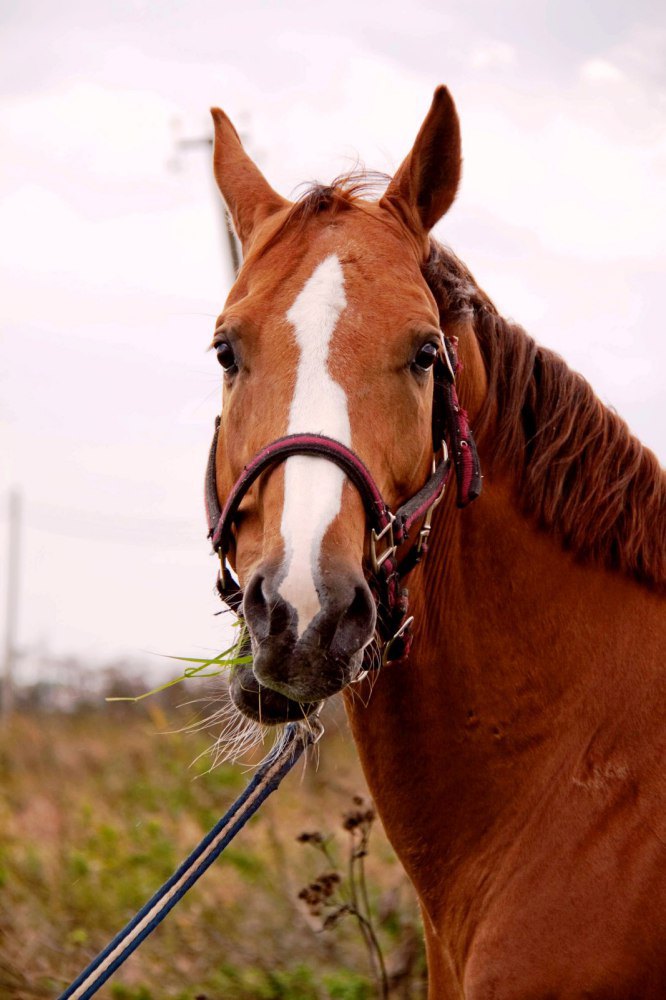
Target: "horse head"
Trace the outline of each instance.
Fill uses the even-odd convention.
[[[430,250],[429,231],[451,206],[458,186],[461,165],[459,121],[447,88],[439,87],[413,147],[379,200],[364,199],[357,183],[315,188],[299,202],[290,203],[274,191],[244,150],[233,125],[222,111],[214,108],[216,178],[243,249],[243,264],[217,322],[212,346],[223,371],[223,410],[212,459],[213,485],[222,509],[244,469],[273,442],[288,435],[323,435],[359,459],[389,509],[394,509],[419,492],[430,475],[433,458],[433,387],[435,366],[445,353],[437,306],[422,273]],[[244,713],[272,722],[297,717],[358,678],[364,670],[364,656],[377,628],[377,602],[368,580],[372,573],[366,502],[349,477],[349,470],[326,455],[296,453],[265,467],[239,500],[224,550],[243,588],[242,610],[252,647],[253,668],[237,672],[232,683],[232,698]]]

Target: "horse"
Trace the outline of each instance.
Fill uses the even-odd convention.
[[[214,107],[214,174],[243,250],[243,264],[216,325],[212,346],[223,369],[223,406],[209,463],[208,492],[213,492],[211,534],[223,560],[219,588],[244,619],[254,660],[231,681],[232,699],[243,714],[273,723],[311,715],[323,700],[342,690],[353,739],[386,833],[415,888],[423,918],[431,1000],[544,1000],[548,998],[662,998],[666,995],[664,698],[666,543],[666,478],[655,457],[566,363],[501,316],[463,263],[430,234],[455,199],[461,172],[460,123],[450,92],[439,86],[410,153],[378,196],[367,178],[353,174],[288,201],[275,191],[246,153],[228,116]],[[481,491],[474,441],[484,475]]]

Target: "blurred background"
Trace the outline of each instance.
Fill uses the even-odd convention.
[[[273,186],[288,196],[303,182],[325,181],[358,164],[392,173],[409,150],[438,83],[447,82],[458,105],[463,128],[464,176],[458,199],[436,233],[462,257],[502,311],[568,360],[664,461],[666,444],[662,386],[666,348],[662,321],[666,238],[666,7],[650,0],[540,0],[335,3],[204,0],[1,0],[0,13],[0,615],[2,669],[14,676],[16,714],[0,724],[0,997],[41,1000],[58,993],[178,863],[244,782],[238,767],[212,767],[207,751],[217,729],[195,731],[219,706],[218,691],[191,686],[186,698],[212,699],[179,712],[180,690],[136,705],[105,705],[102,695],[137,692],[180,672],[168,654],[202,657],[222,651],[231,638],[213,589],[216,570],[205,536],[202,489],[205,462],[221,393],[219,365],[206,350],[233,277],[221,202],[212,182],[209,106],[223,106]],[[339,707],[332,706],[320,764],[292,778],[237,847],[119,975],[110,994],[118,1000],[289,997],[293,1000],[362,1000],[376,995],[369,957],[347,919],[321,929],[338,895],[314,912],[297,901],[298,890],[325,865],[347,870],[354,835],[340,818],[364,785]],[[424,962],[415,902],[380,830],[367,854],[369,903],[396,997],[424,997]],[[331,839],[332,860],[318,857],[316,841],[295,841],[302,827]],[[195,732],[176,733],[190,720]]]

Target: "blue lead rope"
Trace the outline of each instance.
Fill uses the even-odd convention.
[[[305,749],[320,738],[323,728],[318,719],[312,718],[308,724],[300,722],[287,726],[283,737],[240,796],[184,862],[132,919],[61,995],[58,1000],[89,1000],[97,991],[155,928],[214,861],[298,761]]]

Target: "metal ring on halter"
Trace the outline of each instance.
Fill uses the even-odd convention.
[[[391,662],[394,662],[390,654],[391,650],[395,643],[411,630],[414,620],[414,616],[410,616],[405,619],[392,637],[385,644],[382,653],[382,665],[386,665]],[[401,656],[396,659],[401,659]]]

